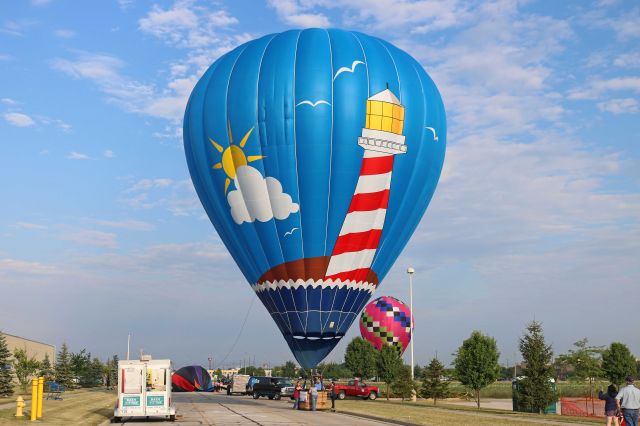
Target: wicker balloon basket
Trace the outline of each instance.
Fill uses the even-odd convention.
[[[318,391],[318,397],[317,401],[316,410],[326,410],[331,408],[331,401],[329,396],[329,392],[325,391]],[[300,410],[305,410],[309,411],[312,409],[311,404],[311,399],[307,391],[300,391],[300,400],[298,408]]]

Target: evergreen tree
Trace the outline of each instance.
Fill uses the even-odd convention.
[[[428,366],[424,369],[423,374],[422,396],[425,398],[433,398],[433,404],[436,405],[438,399],[445,399],[448,395],[448,387],[449,383],[441,379],[445,373],[444,365],[436,358],[433,358]]]
[[[613,342],[602,354],[602,369],[606,378],[612,383],[619,387],[623,382],[626,376],[635,374],[636,366],[636,359],[625,344],[617,342]]]
[[[11,396],[14,392],[14,388],[11,367],[12,364],[11,359],[11,354],[5,337],[0,331],[0,396]]]
[[[500,369],[498,364],[499,354],[495,339],[484,335],[478,331],[474,331],[469,338],[464,341],[462,345],[458,350],[454,362],[457,377],[463,385],[472,390],[474,393],[478,410],[480,407],[480,390],[492,383],[499,377]]]
[[[39,362],[33,357],[29,358],[25,349],[15,348],[13,356],[13,366],[15,374],[24,392],[26,392],[28,386],[38,371],[39,367]]]
[[[400,396],[403,400],[407,399],[411,399],[414,391],[417,387],[417,385],[411,378],[411,371],[410,366],[406,365],[401,365],[398,369],[396,376],[391,386],[393,392],[396,396]]]
[[[523,358],[525,366],[522,375],[525,377],[520,381],[521,387],[516,396],[521,404],[525,406],[530,407],[538,413],[544,413],[545,408],[550,404],[556,401],[557,397],[551,385],[554,374],[554,368],[552,363],[553,353],[551,345],[546,344],[544,337],[541,323],[534,321],[527,325],[526,332],[519,342],[519,348]]]
[[[63,343],[61,348],[58,353],[54,371],[55,378],[56,382],[69,388],[73,385],[73,374],[71,368],[71,354],[68,350],[66,343]]]
[[[403,366],[402,360],[399,352],[397,348],[393,346],[383,345],[378,353],[377,366],[378,377],[386,383],[386,398],[389,399],[389,387],[395,380],[400,370]]]
[[[49,381],[53,378],[54,374],[48,354],[45,354],[45,356],[43,360],[40,364],[39,371],[39,375],[43,377],[44,377],[45,382]]]
[[[113,357],[108,363],[108,367],[109,371],[107,380],[109,388],[116,388],[118,381],[118,365],[119,359],[118,355],[113,355]]]
[[[356,377],[365,378],[373,377],[376,373],[376,360],[378,356],[377,352],[373,346],[368,342],[360,337],[355,337],[348,345],[345,352],[345,365]]]

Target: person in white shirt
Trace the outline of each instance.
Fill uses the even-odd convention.
[[[640,390],[633,385],[633,377],[628,375],[625,379],[627,386],[621,388],[616,397],[618,409],[623,408],[623,416],[627,426],[638,426],[638,418],[640,410]]]

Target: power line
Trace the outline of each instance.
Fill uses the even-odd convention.
[[[236,344],[238,343],[239,339],[241,336],[247,321],[252,306],[255,300],[255,297],[253,297],[245,315],[241,328],[237,335],[235,340],[231,348],[222,360],[219,365],[223,366],[225,361],[235,348]]]

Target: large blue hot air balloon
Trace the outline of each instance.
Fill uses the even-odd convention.
[[[297,360],[304,368],[315,367],[346,333],[407,242],[424,213],[436,187],[444,160],[446,132],[445,113],[438,89],[417,61],[401,50],[383,40],[352,31],[308,29],[268,35],[242,45],[218,59],[205,73],[191,93],[184,120],[184,143],[190,173],[200,199],[217,232],[282,333]]]

